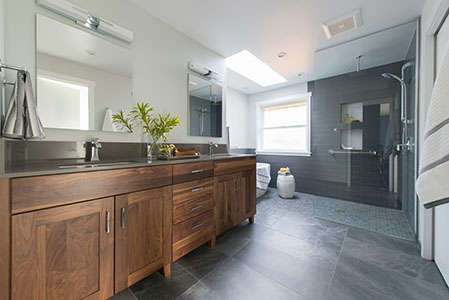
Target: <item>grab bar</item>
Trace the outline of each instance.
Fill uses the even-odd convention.
[[[377,151],[373,150],[363,151],[343,150],[337,150],[329,149],[328,151],[329,155],[342,154],[352,154],[369,155],[375,156],[377,155]]]

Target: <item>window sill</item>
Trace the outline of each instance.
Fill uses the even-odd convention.
[[[296,156],[309,157],[311,156],[311,152],[287,152],[277,151],[279,152],[273,151],[269,151],[257,150],[256,153],[258,155],[267,155],[286,156]]]

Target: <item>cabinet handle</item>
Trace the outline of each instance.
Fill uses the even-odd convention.
[[[191,228],[191,230],[194,230],[202,226],[204,224],[201,223],[197,225],[196,225]]]
[[[125,220],[126,212],[125,208],[121,208],[121,228],[125,228]]]
[[[205,171],[202,169],[198,169],[196,170],[192,170],[191,173],[199,173]]]
[[[203,205],[200,205],[191,209],[193,211],[195,211],[203,207],[201,206]]]
[[[110,226],[111,214],[108,210],[106,213],[106,233],[110,233]]]
[[[196,192],[201,190],[205,187],[198,187],[200,188],[195,188],[190,191],[192,192]]]

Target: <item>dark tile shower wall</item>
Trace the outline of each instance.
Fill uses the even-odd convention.
[[[394,196],[385,188],[385,184],[379,174],[379,158],[365,155],[349,155],[341,154],[332,156],[328,154],[329,149],[340,150],[340,128],[362,126],[358,124],[341,124],[340,104],[362,102],[367,103],[394,102],[400,87],[397,81],[384,79],[380,74],[388,72],[399,74],[403,62],[398,62],[361,71],[360,73],[352,73],[324,79],[308,83],[308,90],[312,92],[311,109],[311,147],[312,157],[288,156],[258,155],[258,161],[271,164],[272,179],[270,186],[275,187],[277,174],[280,167],[289,166],[295,176],[296,182],[296,190],[302,192],[352,201],[393,208],[399,208],[400,204]],[[379,137],[380,125],[373,116],[380,114],[374,106],[369,105],[364,108],[364,142],[363,146],[364,150],[380,150],[379,140],[384,137]],[[384,177],[387,183],[389,177]]]

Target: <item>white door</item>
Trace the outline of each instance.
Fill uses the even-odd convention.
[[[449,203],[435,208],[434,237],[434,257],[436,263],[447,283],[449,284]],[[437,70],[442,60],[444,53],[449,45],[449,18],[446,18],[445,22],[440,30],[437,34],[436,39],[436,66]]]

